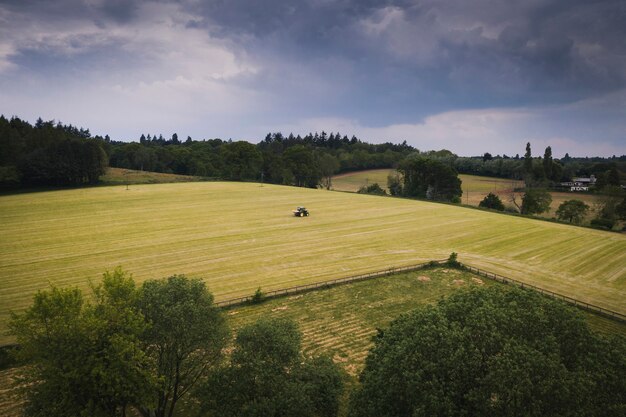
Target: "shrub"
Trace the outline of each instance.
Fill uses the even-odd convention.
[[[457,260],[457,256],[458,256],[456,252],[452,252],[446,262],[446,265],[450,267],[455,267],[455,268],[460,266],[460,264]]]
[[[490,193],[479,203],[479,207],[480,207],[497,210],[500,211],[504,211],[505,209],[504,205],[501,200],[498,196],[492,193]]]
[[[383,195],[387,195],[387,192],[383,189],[382,189],[378,183],[373,183],[372,185],[368,186],[364,186],[360,188],[357,192],[363,194]]]
[[[615,223],[615,221],[610,219],[604,218],[597,218],[592,220],[591,219],[590,225],[591,223],[591,227],[598,229],[605,230],[610,230],[614,227]]]
[[[258,304],[262,302],[264,300],[265,296],[260,287],[255,291],[250,301],[253,304]]]

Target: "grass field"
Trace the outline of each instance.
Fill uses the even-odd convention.
[[[200,177],[191,176],[185,175],[171,174],[152,172],[109,167],[105,175],[103,175],[100,179],[102,183],[108,185],[131,184],[146,184],[163,183],[186,182],[201,181]]]
[[[438,268],[395,275],[287,297],[272,299],[258,305],[241,306],[224,310],[233,331],[262,317],[282,317],[296,320],[303,334],[303,345],[305,354],[328,354],[354,378],[363,367],[365,358],[372,344],[371,337],[376,334],[376,328],[385,328],[390,322],[401,314],[424,304],[431,304],[459,289],[477,286],[502,285],[465,272],[443,268]],[[14,397],[15,392],[10,388],[15,369],[0,371],[0,415],[11,417],[18,415],[20,401]],[[597,316],[587,315],[591,327],[597,331],[626,335],[626,326]]]
[[[524,187],[523,181],[461,174],[458,176],[462,181],[462,204],[477,206],[490,191],[499,196],[505,205],[514,205],[509,201],[514,189]],[[333,190],[355,192],[363,185],[377,183],[386,190],[388,176],[396,170],[382,169],[341,174],[333,178]],[[594,205],[602,198],[593,194],[558,192],[551,192],[553,200],[549,212],[543,213],[542,217],[550,218],[555,217],[555,213],[561,203],[567,200],[575,199],[584,201],[591,209],[586,220],[596,217],[593,211]],[[517,197],[518,204],[521,204],[522,193],[514,193]]]
[[[200,182],[196,183],[162,184],[103,187],[2,196],[0,202],[0,329],[5,331],[9,310],[19,310],[31,304],[33,292],[50,284],[88,286],[88,280],[99,280],[103,271],[121,265],[139,281],[179,274],[203,278],[219,300],[252,293],[259,286],[267,290],[444,258],[456,250],[460,261],[625,313],[626,306],[626,236],[428,202],[251,183]],[[294,218],[290,212],[298,204],[311,209],[311,218]],[[10,340],[3,335],[0,344]]]

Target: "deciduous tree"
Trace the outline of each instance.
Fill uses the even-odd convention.
[[[609,341],[592,333],[587,327],[584,317],[572,308],[533,292],[492,287],[457,293],[439,302],[437,306],[426,306],[401,316],[378,334],[360,377],[360,385],[351,399],[350,417],[458,416],[623,416],[626,400],[626,339],[617,336]]]
[[[521,213],[524,214],[540,214],[546,212],[550,209],[550,205],[552,201],[550,193],[545,190],[532,188],[527,190],[522,198]]]
[[[590,207],[581,200],[568,200],[561,203],[556,212],[557,218],[560,220],[564,220],[576,224],[580,224],[584,219],[589,210]]]
[[[293,321],[282,319],[263,319],[243,328],[238,332],[230,363],[209,376],[208,380],[198,391],[197,396],[201,404],[202,414],[206,416],[235,417],[243,416],[250,417],[302,417],[310,416],[331,417],[336,416],[343,387],[341,371],[328,357],[303,358],[301,352],[301,335]]]
[[[105,273],[102,284],[93,288],[93,302],[86,302],[80,290],[74,288],[64,289],[53,287],[47,291],[40,291],[35,295],[33,304],[25,313],[12,315],[10,328],[22,348],[18,353],[29,365],[21,369],[21,380],[26,400],[26,416],[116,416],[125,414],[127,406],[147,403],[149,399],[149,389],[156,381],[148,371],[149,359],[141,348],[140,338],[146,327],[143,317],[133,305],[136,291],[131,277],[118,269],[111,273]]]
[[[504,205],[501,200],[498,196],[492,193],[490,193],[479,203],[479,207],[487,208],[496,210],[500,211],[504,211]]]
[[[223,316],[213,303],[213,296],[208,291],[204,283],[198,279],[190,279],[183,276],[172,276],[164,280],[154,280],[144,281],[136,304],[150,326],[142,337],[146,352],[153,364],[151,371],[158,379],[158,384],[153,385],[151,405],[141,407],[142,414],[147,417],[171,417],[179,400],[189,391],[200,378],[204,377],[211,368],[219,363],[229,333]]]
[[[415,155],[404,160],[399,164],[398,171],[403,175],[403,195],[411,197],[425,198],[438,201],[447,201],[458,202],[462,194],[461,185],[461,181],[458,177],[458,173],[448,165],[436,159]]]

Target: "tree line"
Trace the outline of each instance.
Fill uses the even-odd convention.
[[[57,186],[72,186],[97,183],[108,165],[108,157],[103,146],[104,138],[92,138],[89,130],[50,121],[44,122],[41,118],[33,125],[14,117],[9,120],[0,115],[0,182],[0,186],[15,186],[19,185],[32,186],[50,185]]]
[[[349,171],[378,168],[391,168],[415,149],[404,142],[400,144],[385,143],[373,145],[339,133],[310,133],[304,136],[278,133],[270,133],[257,144],[222,139],[194,140],[189,137],[182,142],[175,133],[167,140],[161,135],[141,135],[138,142],[113,141],[107,136],[92,136],[89,130],[40,119],[33,125],[16,117],[10,119],[0,116],[0,145],[3,151],[0,158],[0,185],[26,186],[39,185],[67,186],[97,183],[107,166],[130,169],[240,181],[258,181],[307,187],[330,187],[333,174]]]
[[[302,353],[302,336],[296,323],[288,319],[266,317],[240,328],[232,339],[223,312],[215,307],[212,296],[202,281],[179,276],[146,281],[138,287],[130,275],[119,269],[104,274],[101,284],[93,285],[90,299],[75,288],[56,288],[38,292],[26,312],[12,315],[10,328],[22,348],[16,353],[26,365],[18,370],[17,386],[25,401],[25,416],[76,416],[115,417],[138,414],[147,417],[172,417],[176,415],[239,417],[335,417],[345,399],[345,372],[328,356],[307,356]],[[626,339],[619,336],[607,339],[590,331],[582,314],[563,303],[530,291],[500,287],[463,289],[433,306],[425,306],[401,315],[378,333],[357,383],[353,383],[346,410],[351,417],[443,415],[540,416],[622,416],[626,407]],[[457,267],[456,254],[452,254],[448,266]]]
[[[184,141],[180,141],[175,133],[169,140],[161,136],[141,135],[138,143],[111,142],[107,144],[111,167],[116,167],[232,180],[255,181],[315,188],[321,186],[331,188],[331,177],[340,172],[379,168],[391,168],[415,149],[405,143],[398,145],[390,143],[368,144],[353,136],[349,138],[339,133],[310,133],[304,136],[278,133],[269,133],[258,145],[247,142],[216,139],[194,140],[189,137]]]

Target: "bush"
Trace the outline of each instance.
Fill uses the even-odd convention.
[[[360,188],[357,192],[363,194],[383,195],[387,195],[387,192],[383,189],[382,189],[378,183],[373,183],[372,185],[368,186],[364,186]]]
[[[254,304],[258,304],[262,302],[264,300],[265,296],[260,287],[255,291],[255,292],[250,300],[251,303]]]
[[[457,253],[453,252],[452,252],[446,262],[446,265],[450,267],[454,267],[455,268],[460,266],[460,264],[457,260]]]
[[[500,211],[504,211],[505,209],[504,205],[501,200],[498,196],[492,193],[490,193],[479,203],[479,207],[480,207],[497,210]]]
[[[615,223],[615,221],[610,219],[604,218],[597,218],[592,220],[591,219],[590,226],[594,228],[604,230],[610,230],[614,227]]]

